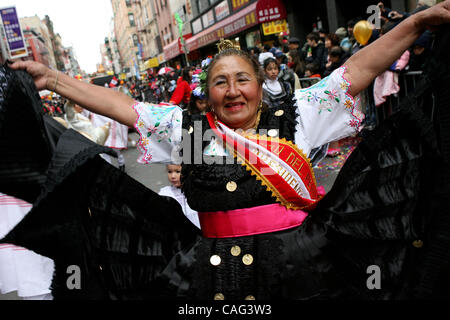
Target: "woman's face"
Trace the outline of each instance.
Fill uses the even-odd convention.
[[[328,38],[326,38],[325,41],[325,48],[326,48],[330,49],[332,46],[331,40]]]
[[[278,78],[279,70],[278,66],[276,63],[272,62],[270,63],[269,63],[265,69],[266,76],[270,79],[272,80],[276,80]]]
[[[207,100],[203,99],[199,99],[195,101],[196,106],[199,111],[202,112],[206,111],[206,110],[208,106]]]
[[[168,179],[171,184],[175,187],[177,188],[181,187],[181,178],[180,180],[181,172],[181,166],[179,165],[167,165]]]
[[[245,59],[238,56],[224,56],[213,67],[210,71],[209,80],[209,102],[218,118],[218,119],[231,128],[246,130],[253,127],[256,121],[257,115],[257,110],[262,97],[262,88],[258,82],[257,77],[251,65]]]

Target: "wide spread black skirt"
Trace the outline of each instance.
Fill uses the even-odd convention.
[[[226,239],[203,239],[196,229],[184,216],[176,200],[159,196],[101,159],[98,154],[111,151],[93,143],[72,130],[66,130],[50,117],[40,115],[40,102],[31,79],[24,73],[0,67],[0,86],[2,93],[0,104],[0,191],[33,202],[33,208],[20,224],[2,241],[26,247],[55,260],[55,272],[52,288],[55,299],[345,299],[379,299],[450,298],[450,180],[448,163],[450,159],[450,96],[449,89],[450,69],[445,57],[447,50],[444,44],[435,49],[426,73],[414,93],[403,101],[401,109],[372,132],[364,134],[362,141],[344,165],[332,189],[299,227],[275,233]],[[67,285],[67,267],[75,265],[81,268],[82,290],[68,290]],[[450,43],[444,38],[439,38],[442,44]]]

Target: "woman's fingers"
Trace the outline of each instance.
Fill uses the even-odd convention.
[[[30,74],[33,79],[38,90],[47,89],[47,75],[49,70],[45,65],[32,61],[16,61],[8,66],[14,70],[23,70]]]

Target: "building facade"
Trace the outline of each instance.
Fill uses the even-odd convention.
[[[114,15],[114,28],[115,38],[117,42],[117,46],[120,56],[120,64],[122,67],[122,72],[128,74],[129,76],[139,74],[139,63],[141,58],[139,47],[139,40],[136,20],[135,1],[129,0],[111,0],[112,7]]]
[[[24,31],[34,31],[37,35],[43,39],[45,47],[48,53],[48,57],[47,58],[48,62],[48,66],[51,68],[56,69],[57,67],[53,45],[51,38],[51,36],[46,24],[36,15],[31,17],[24,17],[20,18],[20,22]]]
[[[141,51],[141,57],[143,61],[156,57],[162,52],[162,47],[160,39],[160,35],[155,12],[154,3],[152,0],[140,0],[134,2],[135,9],[136,15],[138,38],[139,44],[142,46]]]
[[[48,50],[44,39],[33,29],[24,29],[23,32],[26,42],[27,46],[28,56],[22,59],[25,60],[30,60],[39,62],[49,66],[49,50]]]

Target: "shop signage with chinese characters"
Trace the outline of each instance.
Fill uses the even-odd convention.
[[[287,31],[287,25],[286,20],[277,20],[275,21],[264,23],[262,25],[264,35],[278,34],[278,33]]]
[[[253,3],[235,14],[224,19],[208,29],[201,32],[190,39],[186,43],[188,50],[192,51],[209,44],[218,41],[222,38],[226,38],[257,25],[256,12],[255,14],[256,3]]]
[[[232,10],[235,11],[236,11],[247,5],[250,1],[248,0],[232,0]]]
[[[284,4],[279,0],[258,0],[256,7],[256,11],[257,15],[258,23],[265,23],[280,20],[286,19],[286,10]]]

